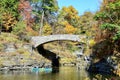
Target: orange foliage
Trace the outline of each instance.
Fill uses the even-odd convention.
[[[34,20],[31,16],[32,11],[32,7],[30,6],[30,2],[26,0],[20,0],[20,2],[18,6],[18,11],[20,11],[21,16],[22,16],[24,21],[26,21],[27,27],[32,27],[33,25]]]
[[[15,27],[14,26],[17,22],[16,18],[13,16],[11,15],[13,14],[7,13],[6,12],[1,16],[3,17],[3,21],[2,22],[4,27],[6,31],[10,29],[11,27]]]
[[[25,22],[27,26],[26,30],[29,32],[30,32],[36,35],[37,34],[32,28],[34,24],[34,17],[33,19],[31,13],[32,15],[32,7],[30,6],[30,2],[27,0],[20,0],[20,2],[18,6],[18,11],[20,11],[20,13],[23,18],[23,19]]]
[[[30,27],[26,27],[26,31],[31,33],[30,34],[30,35],[34,35],[34,36],[39,34]]]
[[[76,33],[74,32],[78,29],[75,28],[67,22],[65,22],[65,28],[64,29],[66,33],[71,34]]]

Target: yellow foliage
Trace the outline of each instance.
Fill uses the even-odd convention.
[[[85,78],[84,80],[91,80],[89,78]]]
[[[68,6],[70,7],[63,7],[62,9],[66,15],[66,18],[69,19],[74,19],[78,20],[80,17],[78,15],[78,11],[72,6]]]
[[[120,64],[118,64],[118,69],[114,71],[113,72],[120,77]]]
[[[6,13],[6,11],[2,16],[2,23],[6,30],[9,30],[9,28],[14,26],[17,22],[17,21],[14,16],[13,17],[10,13]]]
[[[78,12],[73,6],[69,6],[70,11],[73,13],[78,14]]]
[[[52,33],[52,29],[50,25],[47,23],[46,23],[43,28],[43,31],[44,35],[50,35]]]
[[[17,39],[19,38],[11,33],[0,33],[3,35],[0,35],[0,42],[1,44],[4,43],[17,42],[21,42],[21,41]]]
[[[64,25],[68,24],[68,22],[66,21],[62,21],[61,24]]]
[[[90,41],[89,39],[89,46],[91,46],[91,47],[96,43],[95,40],[91,39]]]
[[[120,69],[119,69],[115,71],[113,72],[120,77]]]
[[[26,49],[22,48],[20,48],[16,51],[20,54],[23,54],[25,56],[30,55],[30,51],[29,53]]]
[[[77,29],[75,28],[67,22],[65,22],[65,28],[64,29],[66,33],[71,34],[75,33]]]

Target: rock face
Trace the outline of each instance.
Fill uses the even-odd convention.
[[[90,66],[88,70],[90,72],[94,73],[107,74],[113,74],[113,72],[114,68],[106,61],[108,60],[103,59],[101,60],[100,61],[95,63],[91,65]]]
[[[24,44],[23,47],[23,48],[27,50],[31,53],[32,53],[33,49],[32,50],[32,45],[28,44]]]
[[[16,50],[15,44],[13,43],[7,43],[5,44],[4,45],[4,52],[8,53],[11,52],[15,52]]]
[[[21,46],[16,46],[16,44],[14,43],[6,43],[5,45],[4,43],[4,48],[3,52],[7,53],[14,52],[19,48],[23,47],[23,49],[28,50],[31,54],[33,50],[32,48],[32,45],[30,44],[24,44]]]

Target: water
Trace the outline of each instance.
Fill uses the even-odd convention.
[[[49,72],[44,72],[40,73],[36,72],[24,71],[16,71],[4,72],[0,72],[0,80],[88,80],[89,78],[88,73],[87,72],[83,70],[77,71],[76,67],[60,67],[60,68],[59,72],[55,73]],[[115,79],[118,80],[120,79]]]

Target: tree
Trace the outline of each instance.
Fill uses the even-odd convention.
[[[120,41],[120,0],[103,0],[103,2],[99,12],[97,12],[94,18],[98,21],[97,31],[96,34],[95,39],[97,42],[98,43],[104,42],[104,44],[107,44],[106,48],[105,46],[101,55],[105,57],[106,56],[114,55],[115,56],[116,54],[116,58],[118,54],[119,56],[120,50],[120,46],[119,48],[120,44],[119,45]],[[101,48],[104,46],[99,46],[99,48]],[[109,44],[106,43],[109,42]],[[108,48],[110,49],[107,49]],[[119,64],[119,61],[118,62]]]
[[[65,29],[64,27],[65,33],[70,34],[71,34],[75,33],[77,29],[75,28],[67,22],[65,22]]]
[[[33,4],[34,10],[33,10],[37,18],[39,18],[38,21],[40,18],[40,29],[39,33],[42,34],[42,29],[45,22],[46,24],[46,22],[50,24],[53,30],[54,28],[54,24],[56,21],[56,16],[58,9],[58,5],[56,0],[41,0],[40,2],[34,3]]]
[[[82,34],[86,34],[87,36],[92,38],[94,35],[94,30],[96,23],[97,22],[93,19],[94,15],[93,13],[89,12],[85,12],[84,14],[80,16],[80,22],[79,20],[80,25],[79,29],[80,27],[80,33]]]
[[[21,17],[22,15],[22,20],[26,22],[26,26],[29,27],[31,27],[32,29],[34,20],[32,17],[32,8],[29,1],[25,0],[20,0],[18,7],[18,12],[19,10]]]
[[[47,23],[45,25],[44,23],[43,29],[43,33],[44,35],[48,35],[52,34],[52,30],[51,26]]]
[[[77,27],[79,26],[79,22],[78,22],[80,18],[78,14],[78,11],[72,6],[68,6],[70,7],[63,7],[61,11],[60,10],[60,15],[64,16],[64,19],[68,21],[70,23],[71,23],[72,26]]]
[[[26,32],[25,27],[26,29],[26,23],[23,21],[19,21],[13,29],[13,31],[12,32],[16,35],[20,36],[21,34],[25,34]]]
[[[75,32],[72,32],[73,33],[75,34],[77,32],[78,29],[75,28],[79,28],[79,20],[80,20],[80,17],[79,18],[78,11],[73,6],[69,6],[69,7],[64,7],[60,10],[60,13],[58,14],[58,24],[59,26],[57,27],[64,28],[65,29],[65,31],[68,31],[68,32],[65,33],[71,33],[71,31],[70,30],[75,31]],[[68,28],[70,28],[69,30]],[[62,29],[61,30],[62,30]],[[69,31],[70,31],[70,32]]]
[[[10,31],[8,30],[12,31],[9,29],[12,29],[15,25],[17,22],[16,18],[10,13],[4,13],[2,16],[2,21],[3,29],[6,29],[2,31]]]
[[[18,0],[0,0],[0,19],[1,27],[5,29],[5,31],[9,31],[10,30],[11,32],[10,28],[11,30],[14,25],[15,27],[15,25],[18,20],[17,21],[18,13],[17,8],[18,4]]]

